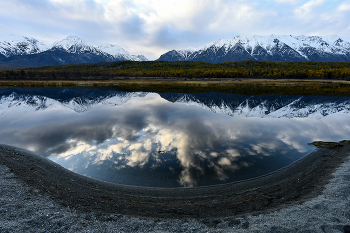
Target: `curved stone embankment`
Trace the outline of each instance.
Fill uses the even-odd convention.
[[[253,214],[263,213],[303,201],[319,195],[337,167],[345,161],[350,155],[350,145],[344,144],[341,148],[335,150],[325,149],[318,149],[302,159],[285,168],[265,176],[249,180],[222,185],[191,188],[175,188],[171,189],[136,187],[113,184],[93,179],[76,174],[45,158],[25,150],[6,145],[0,145],[0,163],[11,169],[14,174],[30,186],[43,192],[60,204],[73,207],[82,211],[109,214],[122,214],[134,216],[165,218],[194,218],[201,219],[213,217],[224,217],[248,213]]]

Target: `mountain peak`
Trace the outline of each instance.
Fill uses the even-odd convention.
[[[34,54],[39,53],[47,49],[49,47],[47,45],[33,38],[29,37],[22,36],[10,34],[2,34],[1,32],[0,37],[0,54],[5,55],[3,56],[8,57],[18,55],[23,55]]]
[[[77,47],[82,48],[91,47],[93,46],[88,46],[86,42],[85,42],[80,38],[76,36],[71,35],[62,40],[54,43],[53,47],[59,47],[69,51],[71,50],[71,52],[76,51]]]
[[[96,47],[102,51],[107,52],[107,53],[113,55],[111,56],[116,56],[125,55],[130,56],[130,54],[125,50],[121,47],[117,45],[111,44],[106,44],[104,45],[103,45]]]
[[[80,40],[82,39],[77,36],[73,35],[70,35],[68,36],[64,39],[76,40]]]

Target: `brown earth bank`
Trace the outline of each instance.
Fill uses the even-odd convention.
[[[25,150],[6,145],[0,145],[0,164],[5,165],[20,179],[35,189],[41,190],[42,193],[64,206],[70,206],[87,213],[106,214],[120,214],[138,217],[152,217],[166,219],[201,219],[219,217],[237,216],[247,214],[257,215],[304,202],[321,194],[325,186],[332,177],[332,173],[345,161],[350,157],[350,145],[342,143],[338,149],[318,149],[296,162],[287,167],[262,177],[223,185],[189,188],[175,188],[171,189],[139,187],[119,185],[100,181],[76,174],[41,156]]]
[[[41,84],[50,83],[60,85],[69,84],[73,84],[75,83],[84,85],[95,84],[105,85],[122,83],[139,84],[188,84],[218,85],[241,84],[257,84],[280,85],[338,85],[336,84],[350,85],[350,80],[324,79],[285,79],[281,78],[277,79],[269,78],[201,78],[171,77],[132,77],[114,76],[110,77],[96,76],[85,76],[87,77],[75,78],[57,78],[43,77],[35,79],[31,78],[14,79],[8,78],[4,78],[0,79],[0,84],[3,86],[7,85],[20,84],[26,85],[35,84]]]
[[[218,78],[191,78],[193,79],[181,78],[137,77],[112,77],[108,79],[101,77],[87,77],[74,80],[65,79],[59,80],[46,79],[36,80],[23,79],[23,80],[0,79],[0,87],[70,87],[101,88],[112,89],[120,91],[136,92],[134,91],[155,92],[159,93],[166,92],[191,93],[218,92],[245,95],[294,95],[317,96],[350,96],[350,81],[340,80],[305,79],[251,79],[229,78],[222,79]]]

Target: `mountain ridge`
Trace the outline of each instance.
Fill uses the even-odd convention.
[[[158,60],[165,61],[198,61],[215,63],[240,61],[247,60],[255,60],[279,62],[317,61],[334,62],[350,62],[350,43],[345,41],[337,36],[302,36],[282,35],[256,36],[237,36],[230,39],[223,40],[219,40],[209,43],[198,49],[172,50],[160,56]]]
[[[132,55],[118,45],[102,45],[96,46],[90,45],[77,36],[69,36],[59,41],[49,44],[40,41],[34,38],[22,36],[4,34],[0,34],[0,68],[7,66],[31,67],[51,65],[76,64],[85,63],[110,62],[126,60],[139,61],[144,61],[149,59],[142,55]]]

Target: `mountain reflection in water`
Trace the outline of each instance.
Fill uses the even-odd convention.
[[[0,103],[0,142],[25,148],[48,157],[52,160],[75,172],[98,179],[121,184],[157,187],[203,186],[230,182],[254,177],[268,173],[288,165],[307,154],[313,149],[306,144],[315,140],[331,140],[336,141],[350,138],[350,124],[348,114],[335,112],[319,119],[309,118],[269,118],[237,116],[233,117],[223,114],[217,114],[197,106],[180,103],[171,103],[157,94],[137,93],[125,93],[109,94],[103,97],[86,99],[71,103],[72,99],[65,100],[34,95],[12,94],[3,94]],[[90,107],[84,107],[78,112],[79,103],[91,103]],[[41,107],[32,107],[39,101]],[[273,100],[278,103],[278,97]]]

